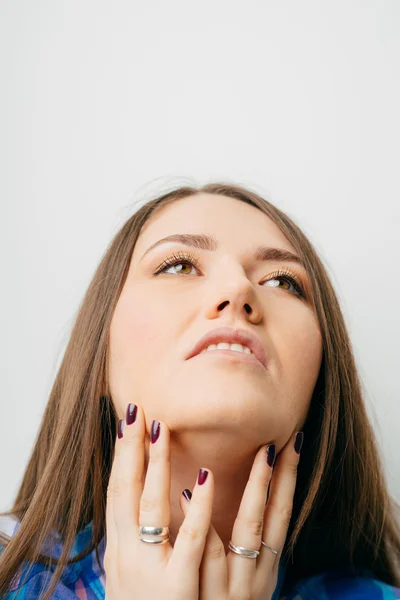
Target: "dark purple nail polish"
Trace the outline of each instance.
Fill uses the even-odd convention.
[[[302,447],[304,437],[304,433],[302,432],[297,432],[295,440],[294,447],[295,451],[299,454]]]
[[[158,440],[160,433],[160,424],[157,420],[153,420],[151,428],[151,442],[154,443]]]
[[[134,403],[129,403],[127,408],[126,417],[126,425],[130,425],[135,422],[137,414],[137,407]]]
[[[123,436],[123,419],[120,419],[118,423],[118,437],[120,440]]]
[[[182,493],[186,499],[186,500],[190,501],[190,500],[192,496],[192,494],[190,490],[189,489],[185,489]]]
[[[201,485],[206,481],[208,475],[208,471],[204,469],[201,468],[199,471],[198,478],[198,484]]]
[[[276,455],[276,445],[274,444],[267,446],[266,452],[267,456],[266,457],[268,465],[271,467],[273,466],[275,461]]]

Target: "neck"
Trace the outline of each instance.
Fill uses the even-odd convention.
[[[223,542],[226,554],[228,550],[228,546],[243,494],[246,487],[255,456],[260,446],[251,448],[238,442],[238,437],[231,434],[222,434],[220,430],[213,432],[208,431],[204,434],[193,432],[178,435],[171,432],[171,477],[170,500],[171,505],[170,540],[173,545],[185,516],[179,504],[179,498],[185,488],[193,492],[197,479],[199,469],[203,467],[212,471],[214,476],[214,492],[211,522]]]

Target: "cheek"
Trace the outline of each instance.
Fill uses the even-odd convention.
[[[138,402],[138,398],[143,398],[143,385],[154,380],[154,367],[160,363],[159,356],[165,355],[165,348],[166,342],[163,343],[160,333],[164,331],[163,324],[165,317],[160,310],[155,307],[156,299],[148,294],[140,293],[140,286],[136,285],[134,295],[127,287],[120,295],[111,323],[109,341],[109,381],[110,391],[120,417],[124,418],[127,402]]]
[[[306,381],[309,378],[313,379],[319,371],[321,359],[322,341],[318,330],[307,329],[299,332],[297,336],[293,334],[291,344],[287,351],[287,358],[289,363],[287,367],[292,369],[298,377],[304,377]]]
[[[306,309],[297,312],[293,311],[292,313],[286,312],[283,319],[277,319],[274,324],[273,336],[278,356],[278,368],[282,377],[289,374],[293,377],[300,378],[300,381],[305,381],[309,379],[315,379],[319,371],[322,355],[322,340],[317,320],[310,310]]]
[[[286,320],[285,326],[281,322],[277,328],[276,347],[279,358],[277,379],[281,381],[289,402],[288,412],[297,417],[305,418],[321,366],[323,351],[323,344],[318,324],[311,313],[307,313],[291,321]]]
[[[157,350],[157,341],[160,342],[160,334],[163,330],[162,323],[163,315],[152,306],[156,299],[140,293],[140,285],[135,288],[135,294],[129,293],[129,290],[122,293],[113,316],[110,332],[110,347],[113,358],[118,360],[120,364],[126,362],[132,366],[141,363],[141,367],[144,363],[152,364],[148,360]]]

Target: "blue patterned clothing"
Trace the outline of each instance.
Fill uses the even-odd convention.
[[[400,589],[379,581],[371,576],[354,577],[345,569],[334,569],[301,579],[295,584],[286,596],[281,595],[285,572],[284,564],[279,566],[278,581],[272,600],[389,600],[400,599]],[[101,573],[94,551],[76,564],[66,566],[52,596],[53,600],[105,600],[105,574]],[[6,594],[1,596],[1,600],[14,600],[19,590],[18,600],[37,600],[41,589],[47,586],[57,565],[46,568],[43,564],[35,563],[26,582],[20,585],[29,566],[26,560],[14,578],[11,590]],[[92,536],[92,523],[89,523],[76,537],[70,556],[74,556],[89,544]],[[8,517],[0,517],[0,530],[11,538],[17,531],[21,522]],[[105,537],[98,546],[100,562],[102,569],[105,547]],[[53,556],[60,557],[62,546],[60,541],[53,546]],[[45,545],[42,553],[49,555]],[[0,560],[3,546],[0,545]],[[60,537],[55,533],[55,539]]]

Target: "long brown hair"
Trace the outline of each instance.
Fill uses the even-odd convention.
[[[278,226],[303,260],[312,283],[313,307],[318,317],[323,343],[323,359],[304,428],[304,443],[298,471],[294,505],[283,556],[287,562],[285,584],[327,569],[348,566],[356,574],[367,568],[376,578],[400,588],[400,543],[399,506],[389,494],[384,474],[382,456],[365,408],[360,381],[348,334],[338,300],[324,267],[313,246],[292,219],[255,192],[238,185],[211,183],[200,187],[183,186],[148,201],[128,219],[110,243],[97,269],[78,311],[69,342],[51,392],[34,447],[13,506],[2,515],[14,515],[22,523],[13,537],[0,535],[0,543],[5,546],[0,559],[0,596],[8,590],[11,581],[24,560],[56,566],[44,600],[49,598],[61,576],[64,567],[82,559],[94,550],[100,567],[98,546],[105,534],[105,516],[107,487],[112,464],[117,422],[116,413],[108,392],[108,348],[110,323],[128,272],[131,256],[139,235],[148,218],[170,203],[202,192],[231,197],[258,208]],[[41,554],[42,544],[53,528],[60,533],[63,546],[59,559]],[[70,554],[75,535],[93,521],[93,537],[88,547],[71,559]]]

